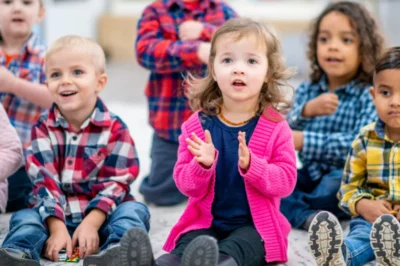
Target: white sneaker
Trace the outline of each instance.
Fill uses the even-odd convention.
[[[341,226],[339,222],[336,217],[332,214],[326,211],[322,211],[316,215],[312,221],[308,231],[309,237],[309,247],[314,258],[318,266],[345,266],[346,264],[342,254],[343,234]]]
[[[370,243],[375,255],[376,259],[377,266],[395,266],[400,265],[400,225],[398,220],[392,215],[385,214],[381,216],[373,223],[371,232],[370,237]]]

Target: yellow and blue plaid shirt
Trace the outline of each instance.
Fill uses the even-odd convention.
[[[379,119],[378,121],[362,128],[360,132],[353,142],[346,162],[343,179],[339,193],[340,201],[340,207],[348,213],[354,216],[359,216],[355,208],[358,201],[363,198],[372,199],[379,199],[386,200],[390,202],[400,202],[400,142],[394,142],[385,135],[385,123]]]

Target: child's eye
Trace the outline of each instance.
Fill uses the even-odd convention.
[[[83,73],[83,71],[78,69],[76,70],[74,70],[73,73],[75,75],[82,75]]]
[[[390,92],[388,91],[382,91],[381,94],[383,94],[385,96],[390,96]]]
[[[251,64],[257,64],[257,61],[254,59],[250,59],[247,61]]]
[[[344,38],[343,41],[345,43],[353,43],[353,39],[349,38]]]
[[[7,5],[12,3],[12,1],[10,0],[6,0],[2,1],[4,5],[5,3]]]
[[[32,3],[32,1],[23,1],[23,4],[26,5],[31,5]]]
[[[232,59],[228,58],[224,58],[222,61],[222,63],[231,63],[232,61]]]
[[[55,72],[51,74],[50,77],[53,78],[57,78],[61,76],[61,73],[57,72]]]
[[[326,43],[328,40],[328,38],[326,37],[318,37],[318,41],[322,43]]]

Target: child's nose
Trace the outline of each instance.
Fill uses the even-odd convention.
[[[241,75],[244,74],[244,68],[242,63],[236,63],[233,69],[233,74],[237,75]]]
[[[400,106],[400,93],[393,95],[393,97],[391,97],[390,105],[393,106]]]
[[[329,45],[329,49],[332,50],[337,50],[339,45],[339,40],[334,39],[330,41],[328,45]]]
[[[72,83],[71,82],[71,80],[69,75],[63,75],[61,80],[61,84],[63,85]]]

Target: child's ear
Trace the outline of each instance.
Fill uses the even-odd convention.
[[[212,77],[214,81],[217,81],[216,75],[215,74],[214,67],[211,63],[209,66],[209,72]]]
[[[105,87],[107,83],[108,79],[107,75],[105,73],[98,75],[98,80],[95,92],[96,92],[96,94],[100,93]]]
[[[372,85],[369,89],[369,91],[372,97],[373,101],[375,100],[375,90],[373,86]]]
[[[44,7],[40,7],[38,18],[37,23],[40,23],[44,18],[46,13],[46,9]]]

